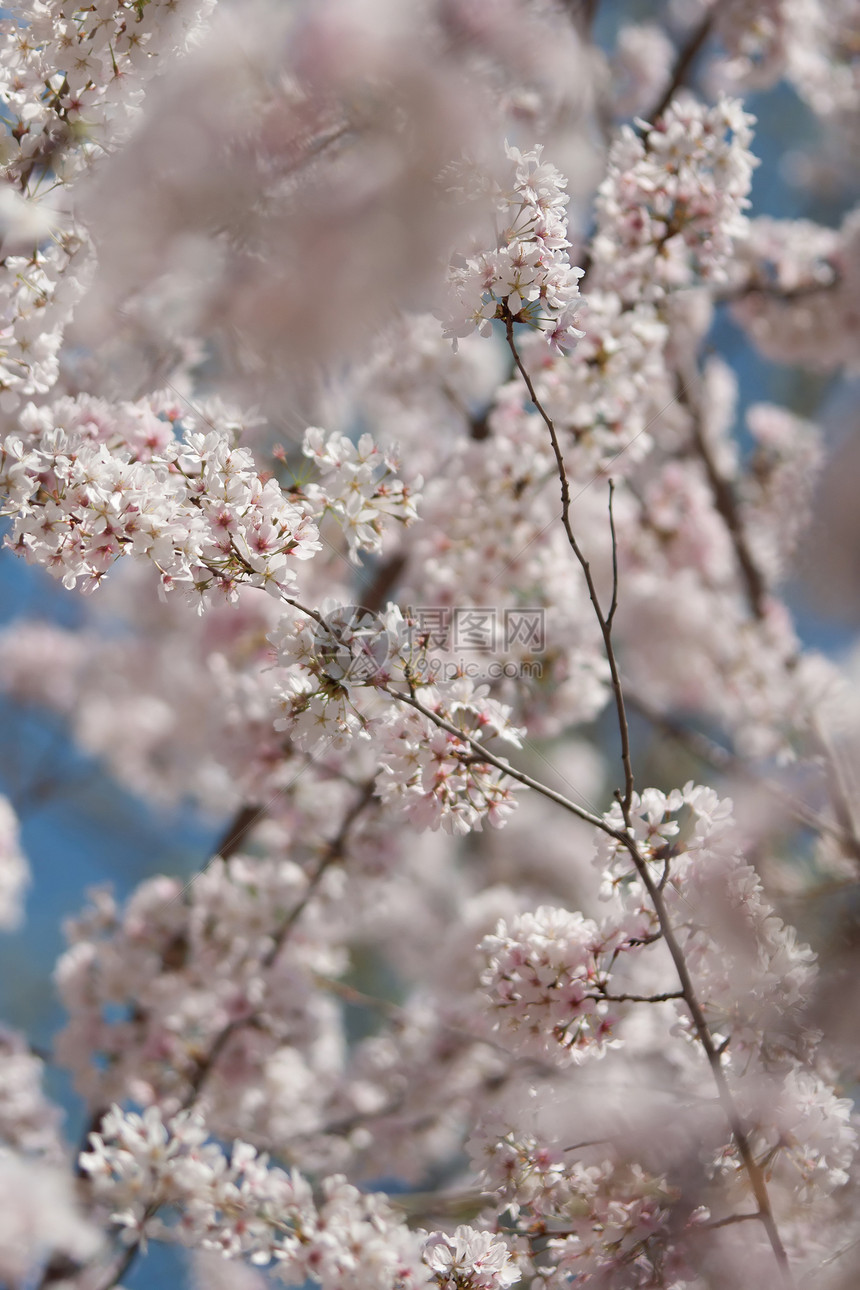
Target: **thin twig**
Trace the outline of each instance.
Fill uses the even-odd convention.
[[[624,841],[624,834],[614,829],[604,820],[514,766],[505,759],[494,754],[476,739],[425,705],[412,694],[405,693],[383,683],[379,688],[396,700],[411,707],[429,719],[438,727],[468,745],[477,754],[476,761],[491,765],[513,779],[566,809],[587,823],[602,830],[619,842]]]
[[[600,628],[609,667],[621,741],[621,756],[624,772],[624,790],[623,801],[629,811],[634,790],[634,779],[629,738],[629,729],[625,711],[623,693],[611,633],[611,618],[603,613],[589,563],[581,549],[573,532],[570,518],[571,498],[568,477],[554,422],[540,402],[529,374],[522,362],[514,338],[514,320],[509,314],[505,320],[507,342],[517,367],[525,383],[531,400],[547,427],[558,470],[562,504],[562,523],[570,546],[583,572],[591,602]]]
[[[719,1220],[702,1223],[697,1223],[691,1226],[689,1230],[693,1232],[715,1230],[738,1223],[751,1220],[758,1220],[762,1217],[758,1211],[731,1215]]]
[[[612,561],[612,594],[610,607],[607,617],[607,626],[610,632],[618,605],[618,552],[613,503],[615,486],[613,481],[610,477],[609,484],[609,516],[611,539]]]
[[[309,880],[303,895],[283,920],[268,949],[260,961],[261,970],[268,970],[273,967],[292,931],[306,909],[328,869],[343,856],[348,837],[354,823],[373,797],[373,780],[364,785],[360,794],[345,815],[337,834],[326,846]],[[257,1023],[258,1017],[254,1013],[230,1020],[219,1032],[206,1056],[200,1060],[189,1084],[189,1090],[183,1101],[182,1109],[187,1109],[193,1105],[231,1037],[238,1031]]]
[[[676,990],[648,996],[629,994],[617,994],[601,993],[593,998],[613,1002],[658,1003],[684,999],[684,991]]]
[[[557,464],[562,496],[562,521],[570,546],[583,570],[594,610],[602,633],[614,690],[625,776],[625,793],[616,793],[625,826],[621,839],[650,898],[680,982],[683,997],[690,1014],[696,1034],[705,1052],[729,1126],[744,1168],[750,1180],[762,1222],[784,1283],[790,1285],[787,1256],[773,1214],[764,1174],[752,1152],[744,1125],[737,1108],[691,977],[687,962],[670,918],[664,891],[654,879],[635,839],[631,814],[634,783],[626,712],[610,628],[600,606],[589,567],[573,533],[570,521],[570,491],[563,457],[553,421],[539,400],[530,377],[520,359],[513,336],[513,319],[509,316],[506,321],[507,341],[532,401],[547,427]],[[606,832],[606,821],[600,825]]]

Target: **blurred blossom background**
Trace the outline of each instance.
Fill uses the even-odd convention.
[[[315,3],[224,2],[185,60],[164,69],[141,117],[116,127],[124,145],[79,184],[79,214],[97,249],[97,262],[73,323],[64,386],[122,399],[168,383],[180,405],[190,392],[174,374],[192,354],[203,389],[252,411],[243,432],[260,445],[295,444],[307,424],[351,424],[349,374],[403,310],[441,308],[439,264],[450,245],[468,238],[477,203],[443,199],[436,178],[464,155],[489,179],[500,163],[500,138],[527,149],[537,143],[569,179],[574,247],[589,234],[594,191],[602,176],[613,103],[628,118],[660,100],[679,41],[702,16],[695,0],[566,2],[333,0]],[[117,571],[97,598],[82,598],[5,551],[0,554],[0,626],[34,624],[26,661],[9,657],[0,631],[3,736],[0,745],[0,788],[16,806],[34,877],[22,930],[0,937],[0,1015],[47,1049],[62,1017],[49,977],[62,943],[61,920],[79,910],[85,888],[110,881],[121,898],[146,876],[164,872],[191,877],[209,858],[231,809],[218,809],[227,788],[215,781],[200,788],[208,810],[165,792],[161,805],[134,795],[150,753],[180,713],[190,727],[197,720],[192,673],[162,698],[144,687],[135,709],[112,693],[110,675],[100,677],[105,702],[81,719],[75,701],[86,668],[58,673],[51,629],[116,635],[118,654],[124,651],[122,616],[136,597],[135,572]],[[751,403],[776,403],[822,426],[828,455],[787,597],[804,643],[843,660],[860,680],[860,377],[859,329],[822,342],[819,360],[810,365],[767,358],[750,344],[750,329],[767,354],[768,304],[715,309],[708,345],[740,382],[736,421],[742,452],[753,451],[744,412]],[[766,64],[744,106],[757,117],[751,216],[814,221],[837,234],[859,198],[857,104],[811,62],[772,85]],[[722,50],[718,37],[704,47],[687,81],[712,95],[742,75],[742,54]],[[125,1278],[131,1290],[188,1282],[183,1258],[160,1247]],[[633,737],[656,782],[687,778],[682,753],[669,753],[652,730],[637,722]],[[841,290],[860,300],[860,221],[839,243]],[[81,1131],[81,1107],[54,1070],[48,1088],[68,1110],[70,1140]],[[853,794],[860,771],[860,701],[848,774]],[[68,687],[48,710],[27,695],[50,683]],[[807,327],[826,332],[828,307],[811,298]],[[206,746],[207,731],[187,728],[183,756]],[[586,12],[593,11],[592,50],[577,33]],[[166,633],[164,648],[182,652],[182,637]],[[141,675],[155,662],[140,654]]]

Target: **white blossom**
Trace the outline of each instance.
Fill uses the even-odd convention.
[[[541,161],[541,146],[527,153],[506,144],[506,153],[515,174],[510,189],[500,189],[496,195],[498,246],[453,259],[449,271],[451,301],[445,319],[445,334],[456,340],[477,328],[484,337],[490,335],[493,318],[511,319],[542,331],[549,346],[562,352],[570,349],[583,334],[576,326],[581,269],[571,266],[566,254],[569,246],[564,208],[569,200],[564,192],[567,183],[556,167]]]
[[[479,1231],[461,1224],[451,1237],[441,1232],[430,1233],[425,1243],[423,1253],[425,1261],[434,1273],[439,1284],[445,1290],[467,1286],[476,1290],[492,1290],[495,1286],[503,1290],[521,1279],[522,1272],[513,1262],[505,1243],[488,1232]]]

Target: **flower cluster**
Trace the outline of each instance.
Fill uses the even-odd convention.
[[[807,221],[761,219],[752,222],[750,243],[732,275],[733,314],[765,355],[783,363],[796,363],[815,370],[830,371],[843,366],[855,369],[860,359],[855,320],[860,238],[860,218],[855,210],[849,213],[838,230],[826,229]]]
[[[744,211],[756,160],[749,150],[752,120],[737,101],[725,99],[710,109],[694,101],[674,101],[660,120],[637,131],[625,125],[610,152],[608,175],[600,187],[597,202],[598,229],[592,246],[597,286],[616,291],[624,301],[659,300],[667,293],[705,278],[723,278],[736,240],[745,236],[747,225]]]
[[[732,1038],[733,1059],[765,1043],[776,1049],[781,1026],[784,1039],[791,1033],[791,1012],[800,1006],[814,975],[814,956],[808,946],[798,942],[793,928],[782,923],[766,899],[758,875],[743,855],[731,800],[719,798],[713,789],[689,783],[667,795],[650,788],[634,799],[630,815],[632,834],[641,857],[661,883],[667,904],[673,915],[704,1008],[715,1031],[727,1026]],[[598,849],[598,863],[604,871],[604,895],[618,894],[629,907],[648,909],[649,897],[625,847],[604,835]],[[621,810],[616,805],[606,817],[616,830],[625,827]],[[731,924],[733,953],[729,961],[720,947]]]
[[[323,604],[318,620],[283,616],[271,638],[283,669],[279,676],[275,729],[287,732],[296,745],[311,754],[325,747],[340,748],[367,734],[368,718],[377,706],[367,691],[388,681],[389,637],[382,620],[358,607]]]
[[[289,931],[308,897],[308,877],[294,861],[256,863],[240,855],[214,863],[198,877],[185,904],[180,883],[159,877],[140,885],[123,909],[107,891],[94,892],[92,907],[68,929],[70,945],[57,964],[56,981],[71,1019],[57,1039],[57,1050],[89,1103],[101,1105],[116,1099],[181,1105],[206,1073],[210,1109],[226,1132],[252,1129],[261,1115],[267,1124],[290,1121],[289,1102],[297,1087],[305,1087],[304,1116],[307,1123],[311,1088],[321,1103],[336,1068],[341,1039],[332,1006],[313,991],[313,973],[336,974],[343,968],[343,954],[310,910],[298,943],[288,942]],[[232,1034],[223,1064],[209,1072],[210,1055]],[[292,841],[294,853],[301,854],[309,841],[298,832]],[[280,1090],[278,1066],[290,1065],[290,1077]]]
[[[497,738],[517,748],[521,733],[512,723],[510,709],[491,696],[487,685],[476,685],[466,677],[430,684],[420,671],[421,655],[408,640],[408,625],[394,605],[381,617],[353,606],[322,606],[327,611],[312,622],[284,618],[272,639],[285,670],[278,689],[276,726],[309,752],[345,747],[355,740],[372,738],[378,743],[376,791],[384,804],[400,807],[416,827],[463,833],[481,828],[484,819],[497,826],[504,823],[514,804],[512,783],[501,769],[482,759],[478,745]]]
[[[0,1216],[0,1276],[4,1285],[15,1286],[31,1285],[43,1269],[55,1259],[58,1266],[81,1264],[97,1258],[102,1244],[100,1231],[83,1213],[75,1195],[74,1181],[67,1170],[0,1147],[0,1192],[5,1200]]]
[[[789,1192],[799,1192],[801,1200],[810,1203],[829,1195],[849,1181],[859,1142],[857,1113],[852,1099],[838,1096],[827,1079],[799,1066],[788,1070],[778,1087],[767,1081],[756,1091],[750,1092],[739,1085],[739,1100],[753,1129],[753,1145],[758,1155],[769,1160],[773,1176],[779,1179]],[[724,1167],[729,1160],[736,1169],[737,1159],[724,1153],[719,1163]]]
[[[860,99],[860,83],[853,54],[856,37],[856,13],[851,0],[767,0],[753,8],[744,0],[731,0],[724,4],[711,4],[715,27],[724,48],[713,69],[719,81],[733,90],[769,88],[784,77],[822,118],[856,113]],[[694,8],[701,9],[704,0],[692,0]]]
[[[745,520],[760,568],[773,586],[785,576],[798,540],[808,523],[813,491],[818,478],[822,457],[821,435],[815,426],[774,405],[754,404],[747,410],[747,426],[755,444],[750,473],[745,479],[742,494]]]
[[[129,115],[138,105],[142,86],[163,66],[164,58],[182,50],[189,36],[214,5],[214,0],[147,0],[103,0],[96,4],[65,4],[58,0],[25,0],[0,27],[0,88],[16,128],[5,136],[3,161],[9,177],[24,185],[52,170],[65,177],[81,167],[95,147],[104,147],[126,127]]]
[[[190,614],[184,596],[155,597],[160,575],[150,562],[124,562],[121,575],[103,582],[88,631],[32,619],[19,619],[0,632],[0,691],[31,712],[49,713],[65,722],[77,745],[130,791],[162,805],[191,800],[214,818],[247,797],[263,801],[291,776],[290,758],[271,722],[271,696],[276,683],[266,636],[282,610],[277,601],[253,588],[241,587],[237,602],[215,601],[203,615]],[[100,624],[123,619],[124,633],[100,630]],[[118,724],[124,738],[115,737]]]
[[[649,432],[673,397],[664,352],[669,333],[654,304],[639,302],[626,308],[616,292],[590,291],[583,312],[584,338],[570,357],[547,359],[535,343],[522,346],[538,396],[564,438],[566,469],[571,480],[587,482],[610,471],[614,479],[634,474],[654,442]]]
[[[230,419],[204,433],[188,424],[183,439],[175,434],[180,415],[170,399],[151,399],[132,404],[110,405],[83,397],[38,409],[31,405],[21,419],[26,436],[7,439],[0,466],[10,495],[5,512],[16,516],[11,541],[17,550],[71,587],[82,581],[85,590],[94,590],[120,555],[130,554],[147,559],[159,570],[163,591],[179,585],[203,600],[216,591],[233,600],[239,583],[262,587],[278,597],[295,586],[295,561],[310,558],[319,547],[315,525],[303,507],[288,500],[275,480],[262,480],[249,450],[236,446]]]
[[[634,799],[629,822],[637,851],[660,888],[699,1001],[712,1033],[727,1051],[723,1061],[736,1084],[739,1101],[746,1108],[757,1139],[768,1144],[771,1161],[789,1160],[809,1184],[827,1190],[840,1185],[856,1147],[856,1132],[848,1120],[848,1107],[814,1071],[816,1038],[803,1027],[802,1012],[816,972],[815,955],[777,915],[765,897],[759,877],[743,856],[731,803],[710,789],[690,783],[668,795],[650,789]],[[649,910],[650,904],[641,876],[633,869],[626,847],[603,836],[597,861],[604,872],[604,894],[618,896],[632,909]],[[688,1009],[679,1002],[679,1024],[693,1034]],[[622,812],[617,805],[607,817],[616,829],[623,828]],[[738,1164],[735,1149],[723,1152],[723,1160]]]
[[[747,401],[717,309],[729,309],[762,353],[829,372],[858,365],[859,221],[747,221],[752,117],[727,93],[785,78],[825,121],[818,155],[789,163],[839,185],[856,148],[845,127],[860,107],[851,0],[668,0],[644,27],[613,19],[617,7],[514,0],[257,0],[250,6],[199,0],[29,0],[1,15],[0,502],[6,548],[66,585],[39,584],[38,618],[7,613],[0,629],[0,692],[10,716],[0,770],[19,814],[63,793],[80,760],[149,805],[198,810],[184,878],[146,874],[119,897],[101,886],[67,928],[54,980],[66,1018],[50,1047],[0,1026],[0,1283],[116,1286],[153,1239],[187,1246],[206,1290],[261,1290],[272,1278],[337,1290],[679,1290],[791,1283],[842,1290],[857,1243],[858,1119],[848,1097],[859,1069],[853,924],[860,846],[854,799],[860,717],[840,680],[842,664],[805,649],[780,592],[809,515],[824,436],[788,408]],[[0,796],[0,927],[18,926],[29,875],[11,806]],[[74,1086],[90,1149],[68,1147],[42,1077]],[[296,460],[277,444],[285,422],[301,443]],[[711,763],[715,788],[683,781]],[[76,814],[106,797],[74,792]],[[73,609],[67,592],[104,590]]]
[[[0,21],[0,83],[7,126],[0,142],[0,161],[5,193],[3,241],[6,254],[0,270],[0,409],[10,413],[26,398],[44,394],[57,383],[64,331],[93,271],[88,230],[66,213],[71,203],[61,197],[55,210],[51,193],[82,177],[95,158],[122,138],[139,108],[146,82],[179,55],[216,0],[109,0],[96,4],[65,4],[58,0],[27,0]],[[11,224],[7,217],[11,196],[19,197]]]
[[[570,1283],[586,1286],[604,1286],[609,1278],[617,1275],[619,1287],[645,1287],[668,1260],[679,1274],[685,1270],[669,1232],[678,1227],[676,1210],[680,1196],[665,1176],[655,1175],[613,1153],[607,1154],[607,1142],[596,1142],[577,1149],[574,1155],[553,1134],[553,1140],[527,1131],[506,1129],[502,1122],[482,1123],[470,1146],[485,1187],[498,1197],[499,1209],[508,1205],[518,1232],[546,1237],[539,1269],[542,1284],[560,1288]]]
[[[44,1063],[31,1049],[22,1035],[0,1028],[0,1139],[8,1147],[24,1154],[55,1162],[62,1162],[65,1150],[60,1131],[61,1111],[46,1098],[43,1088]]]
[[[84,290],[88,249],[80,234],[66,232],[38,247],[34,245],[29,254],[10,254],[6,256],[0,276],[0,409],[9,414],[25,399],[44,394],[55,385],[59,372],[59,355],[65,327],[75,303]]]
[[[578,1062],[589,1056],[600,1055],[615,1042],[612,1035],[619,1016],[606,997],[611,951],[618,939],[579,913],[543,906],[531,913],[522,914],[509,926],[502,920],[494,933],[483,940],[481,948],[489,963],[481,981],[487,990],[498,1030],[518,1048],[544,1056],[564,1053]]]
[[[507,155],[515,170],[511,188],[497,193],[497,219],[500,230],[497,247],[452,260],[449,276],[451,302],[445,320],[445,334],[456,339],[477,330],[489,336],[494,317],[524,323],[543,332],[550,349],[567,352],[583,334],[576,325],[581,269],[570,266],[568,255],[565,179],[553,165],[541,161],[542,147],[526,153],[507,145]]]
[[[272,1264],[290,1283],[311,1280],[326,1290],[416,1290],[431,1283],[431,1273],[421,1257],[422,1238],[411,1231],[380,1195],[364,1195],[338,1175],[324,1180],[319,1205],[311,1186],[302,1176],[273,1167],[250,1145],[236,1141],[229,1156],[208,1139],[201,1117],[183,1112],[166,1121],[155,1107],[142,1115],[124,1114],[116,1107],[103,1118],[101,1133],[91,1135],[92,1149],[81,1156],[81,1166],[91,1178],[97,1195],[112,1209],[114,1221],[135,1234],[156,1233],[222,1253],[225,1258],[244,1257],[261,1266]],[[177,1208],[182,1218],[172,1229],[150,1211],[160,1205]]]
[[[497,827],[503,825],[515,804],[512,782],[502,770],[483,760],[478,745],[496,738],[518,747],[520,732],[510,723],[510,711],[489,696],[488,686],[475,686],[464,678],[447,686],[428,687],[420,692],[423,706],[462,734],[437,726],[429,716],[412,710],[391,708],[377,732],[380,770],[377,780],[377,792],[385,804],[397,804],[416,828],[444,829],[457,835],[480,829],[484,820]]]
[[[461,1224],[451,1236],[441,1232],[431,1233],[425,1243],[423,1253],[425,1261],[434,1273],[441,1290],[506,1290],[521,1279],[522,1271],[513,1263],[506,1243],[489,1232],[479,1231]]]
[[[310,502],[318,519],[325,513],[332,514],[342,527],[347,540],[350,560],[358,565],[360,549],[375,554],[381,550],[383,524],[386,516],[408,526],[416,517],[416,494],[423,484],[419,476],[410,487],[394,476],[399,464],[391,451],[383,454],[370,435],[364,433],[355,445],[342,434],[325,435],[320,428],[309,428],[304,435],[303,452],[317,464],[323,482],[306,485],[301,492]]]
[[[544,1283],[556,1288],[569,1284],[571,1279],[583,1287],[605,1285],[609,1279],[622,1288],[661,1284],[657,1279],[668,1264],[676,1274],[688,1271],[677,1253],[671,1233],[675,1195],[665,1179],[654,1178],[641,1168],[606,1161],[593,1165],[576,1165],[570,1171],[568,1207],[559,1218],[573,1212],[572,1230],[550,1241],[550,1263],[552,1270]],[[691,1284],[675,1280],[675,1285]]]

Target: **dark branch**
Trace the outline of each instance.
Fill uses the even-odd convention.
[[[265,807],[250,803],[242,806],[228,823],[220,840],[214,848],[214,854],[227,859],[238,851],[246,835],[254,825],[265,813]]]
[[[573,532],[570,517],[571,498],[568,477],[554,422],[540,402],[529,374],[522,362],[514,338],[514,321],[509,315],[506,320],[507,341],[517,367],[525,383],[531,400],[548,429],[561,487],[562,513],[561,519],[568,542],[584,574],[589,595],[601,632],[608,661],[621,741],[621,754],[624,773],[624,802],[628,811],[632,802],[634,783],[628,726],[621,683],[611,633],[611,617],[614,612],[615,585],[613,589],[613,608],[608,615],[604,615],[588,561],[583,553]],[[615,573],[615,548],[613,543],[613,565]]]
[[[603,637],[615,698],[625,774],[625,793],[617,795],[625,825],[620,837],[650,898],[681,985],[681,993],[712,1072],[720,1101],[744,1168],[750,1180],[758,1209],[758,1215],[766,1233],[784,1285],[790,1285],[788,1259],[773,1215],[764,1172],[754,1156],[703,1010],[698,998],[683,951],[674,930],[661,886],[655,880],[635,838],[630,811],[634,784],[625,707],[609,625],[602,611],[588,563],[580,549],[570,523],[570,491],[563,458],[554,424],[538,398],[530,377],[520,359],[513,336],[513,319],[509,316],[505,322],[508,344],[534,405],[547,427],[557,464],[562,496],[562,523],[570,545],[584,573],[590,597]],[[737,532],[745,539],[738,517]],[[609,833],[605,821],[600,826]]]
[[[691,383],[678,380],[678,400],[690,412],[692,437],[697,452],[702,462],[716,508],[727,528],[745,586],[750,609],[757,620],[761,621],[765,616],[768,592],[764,578],[752,554],[736,497],[730,482],[721,474],[706,436],[700,408],[696,407],[690,393]]]
[[[684,83],[695,61],[711,32],[714,20],[714,12],[712,8],[693,31],[685,44],[680,49],[672,73],[670,81],[664,93],[647,115],[646,119],[653,123],[659,119]]]

